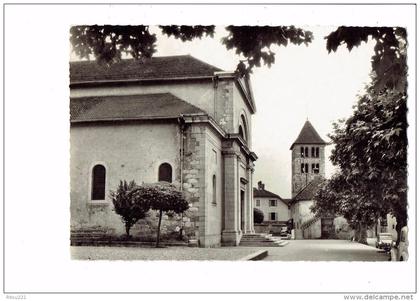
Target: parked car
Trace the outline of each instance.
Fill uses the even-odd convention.
[[[400,240],[399,244],[397,248],[397,260],[400,261],[407,261],[408,259],[408,244],[409,246],[408,239],[408,227],[406,226],[402,228],[400,234]]]
[[[386,251],[390,251],[392,247],[393,243],[392,234],[390,233],[379,233],[379,234],[377,237],[376,244],[376,248],[383,249]]]

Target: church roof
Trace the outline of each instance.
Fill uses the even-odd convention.
[[[315,129],[311,123],[307,120],[304,125],[299,135],[295,141],[291,146],[290,149],[292,149],[295,144],[327,144],[320,136]]]
[[[103,96],[72,98],[70,100],[70,116],[71,122],[115,121],[126,120],[136,120],[159,119],[177,118],[182,114],[206,114],[201,109],[184,101],[169,93],[162,93],[158,94],[127,95],[109,96]]]
[[[309,200],[313,200],[314,197],[324,180],[322,177],[317,177],[309,183],[300,191],[297,194],[292,200],[293,202]]]
[[[105,64],[100,64],[95,61],[84,61],[70,62],[70,84],[94,82],[122,81],[131,80],[158,80],[180,78],[203,77],[209,77],[214,75],[214,72],[219,72],[223,70],[206,63],[189,55],[181,55],[177,56],[171,56],[153,57],[149,59],[142,60],[128,59],[124,59],[109,66]]]

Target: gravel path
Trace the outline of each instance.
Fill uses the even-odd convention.
[[[233,247],[211,248],[172,247],[163,248],[145,247],[105,247],[83,246],[71,246],[71,253],[72,259],[81,260],[238,260],[242,258],[265,248],[252,248]]]

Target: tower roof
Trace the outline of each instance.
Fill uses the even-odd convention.
[[[295,144],[318,144],[325,145],[327,144],[320,136],[315,129],[311,123],[307,120],[304,125],[299,135],[295,141],[291,146],[290,149],[292,149],[293,148]]]

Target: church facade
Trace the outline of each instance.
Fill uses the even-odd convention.
[[[134,181],[138,184],[162,181],[172,182],[184,192],[190,207],[183,215],[164,215],[162,231],[168,235],[181,231],[192,241],[197,241],[199,246],[238,245],[243,233],[253,233],[253,199],[252,182],[254,162],[258,157],[252,151],[251,121],[256,109],[251,86],[248,77],[238,77],[234,72],[226,72],[190,56],[156,57],[143,61],[123,60],[108,67],[92,62],[70,62],[70,128],[71,150],[70,174],[71,182],[71,226],[73,230],[99,227],[115,235],[124,234],[124,228],[120,218],[114,211],[109,192],[116,189],[120,180]],[[156,226],[156,214],[150,212],[147,219],[136,224],[133,229],[133,236],[153,232]]]

